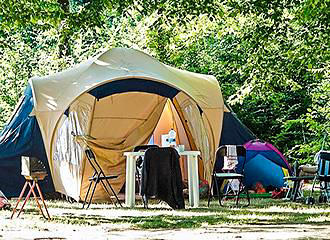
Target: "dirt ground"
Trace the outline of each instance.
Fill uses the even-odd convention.
[[[44,239],[109,239],[117,240],[146,239],[158,240],[163,239],[165,240],[180,239],[198,240],[205,239],[283,239],[330,239],[330,226],[317,227],[310,225],[282,225],[260,226],[262,225],[251,226],[247,225],[237,226],[222,225],[209,227],[204,227],[196,229],[162,230],[152,230],[148,231],[144,230],[119,229],[106,224],[99,226],[68,226],[56,224],[52,226],[44,225],[40,226],[36,229],[30,227],[30,223],[26,223],[25,228],[15,226],[5,230],[1,229],[1,239],[18,239],[22,240],[31,239],[39,240]]]
[[[168,216],[167,215],[184,217],[199,216],[215,216],[219,214],[218,212],[198,211],[174,211],[162,206],[159,209],[146,211],[141,207],[134,209],[123,209],[108,205],[95,205],[90,209],[81,209],[81,204],[56,203],[48,202],[50,215],[52,216],[52,221],[47,221],[41,217],[33,204],[28,205],[25,212],[18,218],[10,219],[11,211],[0,211],[0,239],[40,240],[45,239],[108,239],[115,240],[148,239],[157,240],[164,239],[168,240],[175,239],[202,240],[207,239],[278,239],[282,240],[289,239],[330,239],[330,225],[326,224],[317,224],[313,222],[301,224],[227,224],[210,225],[206,223],[196,228],[162,229],[141,229],[128,220],[124,222],[115,222],[109,219],[115,219],[125,217],[129,219],[132,217]],[[301,212],[312,212],[321,213],[325,211],[330,213],[330,208],[300,209]],[[255,211],[266,211],[277,212],[286,211],[281,208],[272,207],[267,209],[255,209]],[[324,220],[328,223],[330,219],[323,219],[319,216],[317,222],[321,222]],[[258,216],[252,214],[246,217],[254,218]],[[254,212],[253,208],[248,211]],[[236,218],[241,217],[236,214]]]

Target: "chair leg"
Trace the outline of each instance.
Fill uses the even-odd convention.
[[[86,203],[89,193],[90,190],[93,183],[93,180],[88,180],[90,181],[90,182],[87,192],[85,196],[85,197],[82,208],[83,210]],[[92,177],[92,179],[95,179],[94,178],[97,174],[95,171]]]
[[[143,195],[142,198],[145,210],[146,209],[148,209],[148,199],[146,195]]]
[[[218,195],[218,199],[220,206],[223,206],[222,201],[223,195],[220,189],[220,187],[217,181],[217,179],[215,176],[215,182],[217,194]]]
[[[316,183],[317,177],[315,177],[313,181],[312,188],[310,195],[311,199],[313,197],[314,193],[314,188]]]
[[[83,210],[86,203],[89,193],[90,190],[93,183],[93,181],[90,181],[90,183],[86,194],[85,197],[82,208]]]
[[[214,181],[214,176],[212,176],[211,185],[208,192],[208,208],[210,205],[211,193],[213,189]],[[212,196],[213,198],[213,193]]]
[[[115,206],[117,206],[116,203],[117,202],[115,202],[111,199],[111,195],[107,187],[103,181],[104,180],[100,180],[101,183],[103,187],[107,193],[109,197],[110,201],[110,202],[115,204]]]
[[[240,197],[240,193],[243,191],[241,190],[243,186],[242,183],[241,179],[239,179],[239,186],[236,197],[236,207],[238,207]]]
[[[324,190],[325,194],[325,198],[326,202],[329,202],[330,198],[330,191],[329,182],[324,181],[326,182],[324,182],[325,186],[325,192]]]
[[[89,202],[86,209],[88,209],[92,201],[93,196],[95,192],[96,187],[99,181],[98,177],[94,182],[94,185],[91,196],[90,197]]]
[[[136,176],[138,184],[139,189],[138,190],[139,194],[141,194],[141,178],[140,180],[141,177],[139,173],[138,169],[136,169]]]
[[[245,207],[248,207],[250,204],[250,198],[248,189],[245,185],[244,187],[246,194],[248,203],[247,204]]]
[[[108,180],[107,178],[106,181],[108,185],[115,197],[120,206],[121,208],[122,206],[122,204],[121,204],[119,199],[116,193]]]

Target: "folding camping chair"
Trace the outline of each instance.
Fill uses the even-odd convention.
[[[325,203],[330,202],[330,151],[324,151],[322,150],[315,155],[315,160],[316,160],[318,164],[317,169],[317,173],[313,181],[312,189],[310,195],[306,200],[306,204],[313,204],[315,203],[314,194],[314,188],[316,188],[316,182],[319,181],[320,187],[319,185],[320,190],[319,203]]]
[[[142,169],[144,158],[143,156],[139,156],[136,162],[136,179],[138,183],[139,191],[140,194],[141,192],[141,183]],[[134,147],[133,152],[145,152],[147,149],[157,147],[155,148],[159,148],[159,146],[157,145],[141,145]]]
[[[122,208],[122,206],[117,195],[114,190],[109,181],[109,179],[113,179],[118,177],[119,176],[110,175],[106,175],[97,161],[95,155],[92,150],[88,147],[87,147],[85,151],[86,156],[90,164],[94,170],[94,172],[93,176],[89,178],[90,183],[84,200],[83,207],[81,208],[84,208],[92,186],[94,182],[94,184],[90,198],[87,207],[88,209],[90,205],[98,183],[101,183],[103,187],[109,196],[110,197],[110,201],[112,201],[111,197],[112,197],[109,191],[109,188],[111,191],[116,199],[115,206],[117,206],[116,201]]]
[[[304,200],[304,194],[303,190],[305,181],[313,180],[316,172],[315,170],[311,170],[312,166],[304,165],[298,166],[298,162],[296,160],[293,165],[293,172],[292,176],[288,176],[284,177],[284,187],[287,191],[287,193],[284,199],[285,200],[290,200],[294,202],[302,200]]]
[[[215,165],[213,170],[211,186],[209,190],[208,201],[208,206],[210,205],[211,193],[214,183],[216,189],[220,205],[223,206],[222,200],[227,197],[236,197],[236,206],[238,206],[240,198],[240,194],[244,192],[246,193],[247,201],[248,201],[246,206],[249,206],[250,200],[248,189],[244,186],[243,182],[244,178],[244,169],[246,158],[246,150],[244,146],[238,145],[226,145],[218,148],[216,152],[216,161],[221,161],[222,167],[222,172],[216,172]],[[227,186],[225,190],[221,192],[221,186],[227,179]],[[238,157],[243,157],[244,159],[241,167],[239,167],[238,161]],[[220,180],[221,185],[219,185],[218,180]]]

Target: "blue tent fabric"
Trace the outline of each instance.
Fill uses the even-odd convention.
[[[247,142],[256,138],[252,132],[235,116],[235,113],[229,112],[224,112],[223,121],[223,125],[222,129],[220,142],[219,146],[224,145],[242,145]]]
[[[0,188],[4,193],[8,197],[18,196],[22,188],[25,181],[24,177],[21,174],[21,156],[31,156],[36,157],[44,163],[48,172],[48,176],[45,180],[40,182],[43,192],[54,192],[54,186],[50,175],[50,171],[48,162],[39,126],[35,116],[29,116],[34,106],[31,87],[29,85],[24,92],[24,99],[9,123],[4,128],[0,134]]]
[[[265,158],[282,167],[287,169],[288,168],[286,164],[281,157],[281,156],[274,151],[267,150],[263,151],[248,150],[247,153],[247,162],[248,162],[252,159],[254,159],[257,155],[261,155],[265,157]]]
[[[271,159],[269,159],[262,154],[258,154],[248,160],[245,165],[245,175],[244,184],[249,187],[254,187],[255,183],[260,182],[265,187],[270,186],[279,188],[283,187],[284,183],[283,179],[284,175],[282,168],[278,164],[274,163]]]
[[[224,112],[223,121],[223,126],[222,128],[220,142],[219,146],[226,145],[242,145],[251,140],[255,139],[255,137],[251,131],[236,117],[234,113],[230,112]],[[220,172],[222,168],[221,162],[223,162],[223,159],[216,159],[215,168],[217,172]],[[242,166],[242,158],[240,158],[238,166],[239,170],[241,170]]]

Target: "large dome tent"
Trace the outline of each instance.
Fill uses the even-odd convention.
[[[55,190],[77,199],[84,197],[88,183],[88,178],[92,173],[83,153],[83,148],[70,133],[83,136],[92,136],[88,142],[94,151],[105,171],[119,176],[112,184],[117,192],[125,182],[125,159],[122,152],[133,150],[134,146],[147,143],[157,125],[164,108],[168,104],[175,110],[176,119],[182,123],[176,125],[184,129],[185,138],[188,142],[187,148],[201,151],[200,166],[200,177],[208,179],[212,171],[215,150],[219,143],[223,110],[223,100],[218,82],[214,77],[180,70],[163,64],[145,53],[132,49],[114,48],[72,68],[50,76],[30,78],[29,84],[32,94],[33,109],[28,114],[30,119],[34,119],[39,127],[51,174]],[[95,199],[107,199],[104,191],[101,187],[96,190]]]

